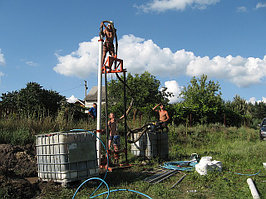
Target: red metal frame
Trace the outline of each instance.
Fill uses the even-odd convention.
[[[123,60],[119,59],[115,56],[116,57],[108,56],[103,66],[102,67],[102,71],[103,75],[106,71],[106,73],[118,73],[126,71],[123,68]],[[114,63],[116,63],[116,67],[115,65]]]
[[[116,55],[114,57],[112,56],[108,56],[105,62],[102,67],[102,74],[109,73],[116,73],[127,72],[126,69],[123,68],[123,61],[122,59],[118,59]],[[124,164],[114,165],[112,164],[111,157],[113,157],[115,153],[114,151],[108,150],[109,163],[108,170],[110,172],[114,171],[112,170],[127,168],[131,167],[132,165],[125,162]],[[107,169],[107,160],[103,159],[101,162],[100,168],[103,169]],[[126,155],[126,150],[124,149],[120,150],[117,153],[118,157],[121,153],[125,153]]]

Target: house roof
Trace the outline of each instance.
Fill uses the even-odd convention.
[[[67,102],[69,103],[80,104],[84,106],[85,105],[85,101],[79,99],[75,97],[74,96],[73,94],[71,97],[67,98]]]
[[[93,86],[86,97],[85,98],[84,100],[88,102],[96,102],[97,100],[98,90],[98,86]],[[102,100],[105,100],[105,86],[102,86]]]

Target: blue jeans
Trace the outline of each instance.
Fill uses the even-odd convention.
[[[115,136],[111,136],[110,135],[109,140],[112,140],[114,145],[120,145],[120,135],[113,135]]]

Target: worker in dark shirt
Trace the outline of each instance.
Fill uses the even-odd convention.
[[[120,136],[118,132],[117,131],[117,124],[120,120],[124,118],[124,115],[122,116],[118,119],[116,119],[114,113],[110,113],[109,116],[108,127],[109,129],[108,148],[110,151],[111,145],[112,144],[113,144],[114,152],[114,158],[115,164],[118,164],[119,160],[119,152],[120,140]]]
[[[97,114],[97,104],[95,103],[93,103],[93,107],[90,108],[88,113],[90,117],[92,117],[95,121]]]

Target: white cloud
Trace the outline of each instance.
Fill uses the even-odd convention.
[[[6,62],[5,61],[4,55],[1,51],[1,48],[0,50],[0,65],[5,65]]]
[[[97,72],[98,50],[98,37],[94,37],[90,42],[83,42],[79,44],[79,46],[78,50],[73,52],[70,54],[65,56],[61,56],[57,54],[56,55],[58,59],[59,63],[54,67],[54,70],[58,73],[62,74],[66,76],[77,76],[82,78],[86,77],[90,74],[96,72]]]
[[[256,98],[255,97],[251,97],[248,101],[247,99],[247,102],[253,104],[254,105],[256,101]]]
[[[2,78],[5,74],[0,71],[0,85],[2,81]]]
[[[225,57],[217,56],[211,58],[207,56],[203,57],[195,56],[193,52],[187,51],[183,49],[173,52],[168,48],[161,48],[152,41],[130,35],[124,35],[119,41],[119,48],[118,57],[123,59],[125,68],[127,68],[128,72],[140,74],[147,70],[154,75],[156,75],[173,78],[181,75],[196,76],[207,74],[208,76],[228,80],[240,87],[246,87],[250,85],[260,83],[266,76],[266,54],[263,59],[252,57],[245,58],[240,56],[233,57],[231,54]],[[54,71],[67,76],[76,76],[82,78],[87,77],[91,74],[97,74],[98,50],[98,37],[94,37],[90,42],[83,42],[79,44],[79,49],[65,56],[56,55],[59,63],[54,67]]]
[[[30,66],[37,66],[38,64],[32,61],[26,61],[25,63]]]
[[[241,7],[237,7],[237,12],[247,12],[247,8],[244,6],[239,6]]]
[[[209,77],[224,78],[229,80],[235,84],[240,87],[248,87],[249,85],[256,84],[261,82],[262,78],[266,76],[266,54],[263,59],[257,58],[252,57],[246,58],[239,56],[234,57],[230,55],[226,56],[228,57],[223,57],[217,56],[211,59],[208,57],[197,57],[188,64],[187,69],[187,74],[191,76],[198,76],[202,74],[207,74]]]
[[[169,48],[161,48],[157,45],[151,40],[145,40],[141,38],[137,37],[133,35],[125,35],[119,42],[119,46],[120,50],[118,56],[124,59],[125,65],[128,69],[129,72],[136,73],[141,73],[145,71],[148,71],[156,75],[171,76],[175,77],[179,74],[184,73],[185,70],[191,59],[193,59],[194,55],[192,52],[187,52],[184,50],[180,50],[173,53]]]
[[[256,9],[262,8],[265,8],[266,7],[266,3],[263,3],[259,2],[258,4],[257,2]]]
[[[6,64],[4,56],[5,55],[1,52],[1,48],[0,50],[0,65],[5,65]],[[0,71],[0,85],[1,83],[2,78],[4,75],[4,73]]]
[[[259,103],[261,102],[266,103],[266,97],[262,97],[262,100],[256,100],[256,98],[255,97],[251,97],[248,101],[247,99],[247,102],[253,104],[253,106],[256,102]]]
[[[145,12],[153,11],[162,12],[169,10],[177,10],[182,11],[189,7],[200,9],[205,9],[207,6],[215,4],[221,0],[153,0],[150,2],[136,7],[144,11]]]
[[[170,100],[169,103],[175,103],[179,101],[179,98],[178,97],[181,91],[182,87],[178,85],[178,82],[174,80],[170,80],[172,81],[166,81],[164,84],[167,89],[166,91],[172,93],[173,95],[174,96],[167,98]]]

